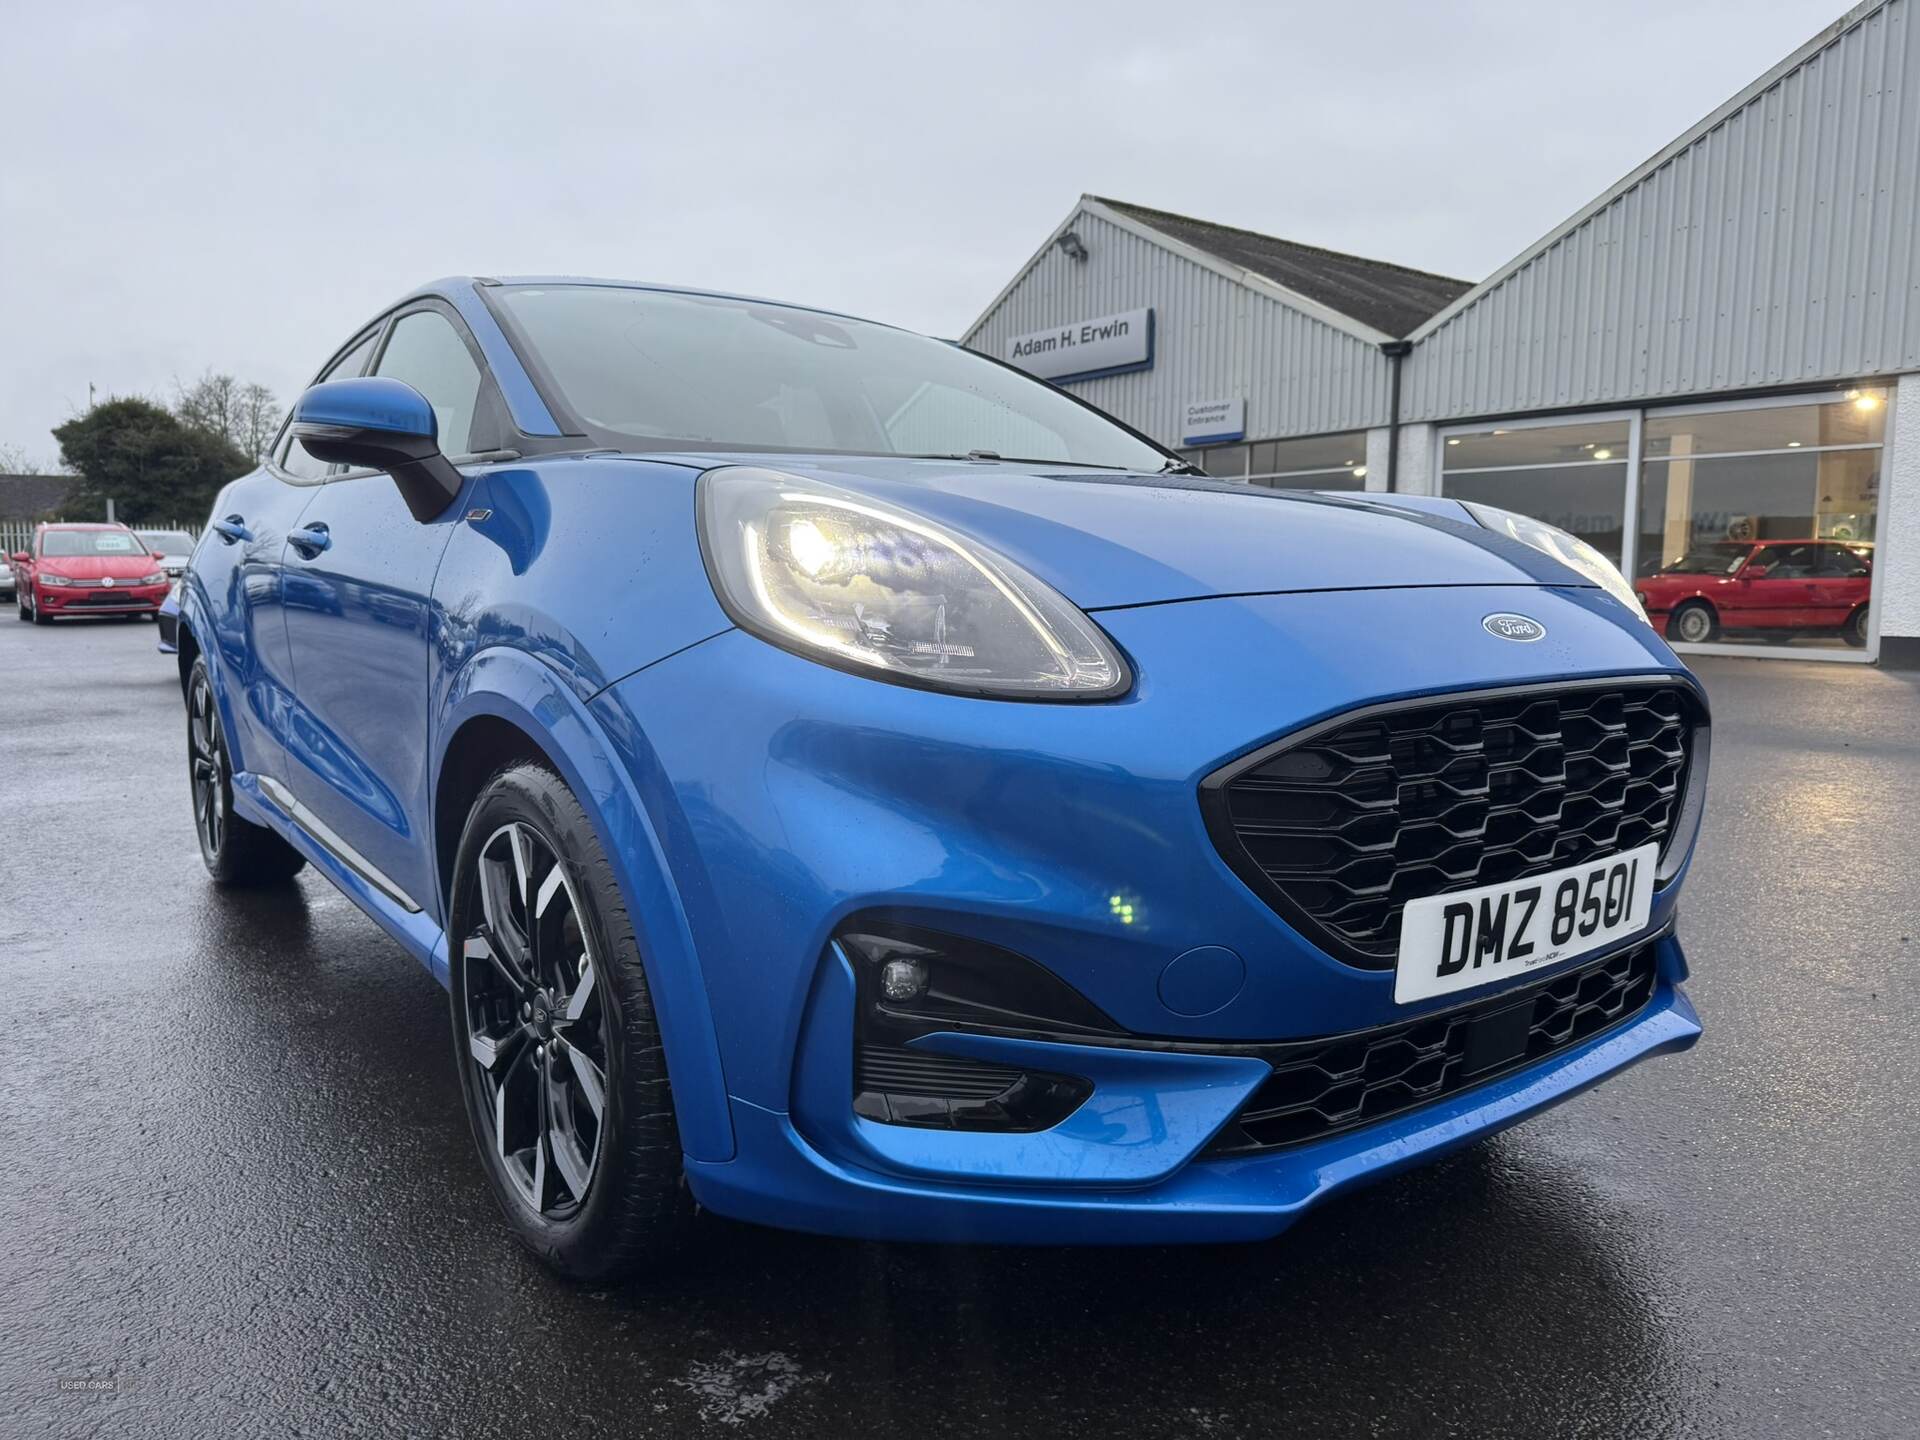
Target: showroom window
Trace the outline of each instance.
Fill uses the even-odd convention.
[[[1619,416],[1572,423],[1534,425],[1521,422],[1479,430],[1448,433],[1442,447],[1443,493],[1450,497],[1493,505],[1544,520],[1587,541],[1617,564],[1622,563],[1632,416]]]
[[[1440,493],[1525,513],[1581,536],[1629,573],[1654,623],[1681,646],[1871,658],[1874,555],[1882,453],[1889,397],[1884,389],[1864,387],[1845,392],[1534,421],[1522,420],[1442,430],[1439,445]]]
[[[1635,576],[1648,598],[1671,606],[1666,629],[1727,644],[1858,650],[1866,645],[1886,406],[1885,392],[1865,388],[1830,402],[1648,414],[1644,426]],[[1697,559],[1705,553],[1735,555],[1748,552],[1741,567],[1701,585],[1693,583]],[[1693,605],[1701,614],[1676,626],[1679,605]],[[1756,546],[1759,541],[1828,542],[1820,544]]]
[[[1366,431],[1354,431],[1328,435],[1216,446],[1180,451],[1182,458],[1204,469],[1211,477],[1241,480],[1269,488],[1323,490],[1364,490],[1366,473]]]
[[[1357,431],[1322,436],[1262,442],[1250,446],[1250,476],[1254,484],[1283,489],[1356,490],[1365,489],[1366,465],[1366,431]]]

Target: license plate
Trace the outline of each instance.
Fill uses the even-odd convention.
[[[1525,879],[1411,901],[1404,908],[1394,990],[1395,1003],[1406,1004],[1491,983],[1589,953],[1648,925],[1659,846],[1650,844],[1628,852]]]

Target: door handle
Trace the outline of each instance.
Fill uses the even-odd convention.
[[[212,521],[211,526],[224,542],[229,545],[240,542],[250,542],[253,538],[252,532],[244,524],[243,517],[238,514]]]
[[[311,525],[291,530],[287,536],[288,542],[303,558],[312,559],[329,548],[331,543],[328,527],[322,523],[317,522]]]

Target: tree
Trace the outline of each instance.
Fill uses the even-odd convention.
[[[252,459],[222,434],[183,421],[160,406],[138,398],[111,398],[53,430],[64,462],[82,478],[66,500],[69,511],[90,511],[104,516],[106,499],[114,500],[117,517],[130,523],[165,522],[206,515],[221,485],[252,467]]]
[[[173,412],[184,425],[225,439],[244,454],[257,459],[264,456],[278,428],[280,414],[271,389],[256,382],[242,383],[230,374],[208,371],[189,386],[176,385],[177,397]]]
[[[281,409],[271,389],[256,381],[244,386],[241,393],[241,433],[236,442],[245,453],[256,460],[265,458],[280,427]]]

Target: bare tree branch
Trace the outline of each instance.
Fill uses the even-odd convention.
[[[177,417],[188,426],[222,437],[252,459],[262,458],[278,428],[279,412],[271,389],[256,382],[241,383],[233,375],[208,371],[190,385],[176,385],[177,397],[173,409]]]

